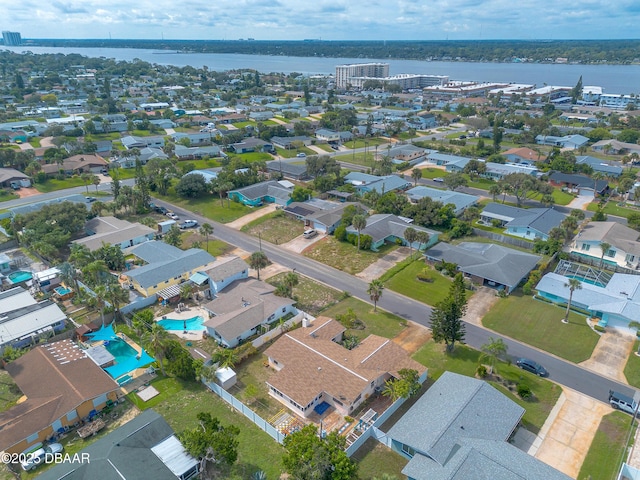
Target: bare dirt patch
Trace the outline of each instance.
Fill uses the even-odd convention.
[[[400,332],[401,333],[392,340],[404,349],[410,354],[417,352],[424,344],[432,338],[430,330],[418,324],[411,322],[407,322],[407,327]]]

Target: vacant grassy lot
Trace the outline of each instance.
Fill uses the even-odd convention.
[[[352,154],[347,154],[341,155],[334,157],[338,162],[342,162],[354,164],[372,168],[375,166],[375,154],[372,152],[367,152],[366,154],[363,152]]]
[[[59,180],[52,178],[48,179],[43,183],[35,183],[34,186],[39,192],[44,193],[66,189],[81,186],[85,186],[84,181],[79,177],[71,177],[63,180]],[[89,188],[95,190],[94,186],[90,184]]]
[[[640,357],[634,353],[637,352],[640,347],[640,341],[635,341],[633,352],[629,357],[625,366],[624,373],[628,383],[636,388],[640,388]]]
[[[352,458],[359,466],[358,473],[360,479],[370,479],[375,477],[380,478],[383,474],[387,474],[398,479],[405,478],[401,472],[408,462],[408,460],[384,445],[374,439],[370,438],[364,444],[356,453]]]
[[[515,383],[524,382],[530,387],[534,395],[534,399],[527,401],[521,399],[509,390],[501,383],[490,381],[493,386],[526,409],[522,423],[528,430],[537,433],[545,422],[561,393],[561,387],[554,383],[524,371],[513,365],[499,362],[496,366],[496,373],[505,381]],[[464,345],[457,345],[452,353],[447,353],[443,344],[439,344],[429,341],[412,357],[417,361],[428,367],[430,378],[437,379],[446,371],[450,371],[469,376],[474,376],[476,369],[480,363],[480,352]]]
[[[157,198],[179,206],[196,214],[223,223],[227,223],[237,219],[254,210],[237,202],[224,200],[222,204],[217,196],[212,195],[208,195],[193,199],[187,199],[179,197],[171,187],[167,195],[159,195],[157,192],[153,195]]]
[[[187,164],[191,164],[196,169],[202,170],[217,167],[221,165],[218,159],[198,159],[194,160],[185,160],[178,162],[178,169],[182,165]]]
[[[289,241],[303,233],[305,229],[303,223],[286,215],[281,211],[276,211],[259,218],[242,227],[241,231],[257,237],[259,234],[263,240],[276,244],[281,244]]]
[[[323,239],[317,242],[309,249],[304,252],[304,255],[320,262],[351,274],[355,274],[360,272],[383,256],[398,247],[395,245],[385,245],[379,252],[375,252],[368,250],[362,250],[358,251],[356,247],[347,242],[340,242],[332,236]]]
[[[269,161],[274,159],[269,153],[263,152],[247,152],[249,153],[238,154],[234,155],[248,162]]]
[[[617,202],[610,201],[606,203],[603,209],[603,212],[608,215],[612,215],[626,218],[632,213],[640,213],[640,209],[619,205]],[[599,202],[593,202],[588,205],[587,209],[594,212],[599,210]]]
[[[631,426],[632,417],[626,413],[620,412],[613,412],[603,417],[591,445],[578,476],[578,480],[601,479],[608,479],[617,478],[617,474],[619,470],[623,456],[626,458],[626,447],[625,443]],[[633,427],[634,432],[637,427]]]
[[[449,175],[449,173],[444,170],[439,169],[429,167],[431,168],[428,168],[422,169],[422,178],[430,179],[437,178],[443,178]]]
[[[215,239],[213,235],[209,236],[208,246],[204,236],[200,235],[198,229],[193,229],[182,233],[183,242],[181,246],[182,250],[186,250],[193,247],[195,242],[200,242],[199,248],[207,251],[215,257],[230,253],[235,247],[226,243],[219,239]]]
[[[220,399],[201,384],[194,382],[185,382],[172,378],[163,378],[159,376],[151,383],[161,394],[145,403],[144,408],[152,407],[163,416],[175,431],[179,433],[188,428],[193,428],[197,426],[196,414],[201,411],[210,413],[219,419],[223,425],[236,424],[240,429],[238,453],[238,460],[232,469],[230,478],[237,479],[249,478],[256,470],[262,470],[267,474],[267,478],[278,478],[282,470],[281,459],[283,450],[281,446],[242,415],[234,412]]]
[[[425,264],[420,258],[408,264],[404,262],[398,266],[399,271],[390,278],[384,282],[386,288],[397,292],[432,306],[441,301],[447,296],[451,283],[451,279],[441,274],[434,269],[425,265]],[[429,268],[433,281],[428,283],[417,279],[417,274],[426,268]]]
[[[575,197],[575,196],[569,193],[565,192],[558,188],[555,188],[552,193],[556,205],[566,205],[570,203]],[[541,200],[542,196],[540,193],[537,193],[528,197],[534,200]]]
[[[565,310],[559,306],[549,304],[518,293],[513,293],[508,297],[500,300],[483,319],[483,325],[500,333],[559,356],[570,361],[577,363],[588,359],[591,355],[599,337],[586,323],[584,315],[580,315],[574,312],[570,312],[568,325],[561,323]]]
[[[351,308],[356,314],[357,318],[364,323],[364,329],[360,329],[348,330],[346,333],[355,335],[362,339],[371,334],[378,335],[387,338],[393,338],[399,334],[406,324],[404,320],[388,312],[379,309],[374,313],[373,306],[358,299],[352,297],[345,299],[321,312],[321,315],[336,319],[336,315],[345,314]]]
[[[297,307],[302,310],[314,316],[316,316],[325,309],[338,302],[343,296],[342,292],[313,280],[305,276],[299,275],[299,284],[293,288],[293,294],[297,301]],[[283,278],[286,273],[281,273],[266,280],[266,282],[276,286]]]
[[[370,138],[365,140],[361,139],[356,139],[344,143],[344,146],[351,149],[358,148],[372,147],[375,149],[375,145],[381,145],[389,143],[390,140],[376,137],[374,138]],[[377,149],[382,153],[382,149]]]
[[[307,156],[318,155],[315,151],[305,146],[301,146],[301,147],[297,149],[293,148],[291,149],[287,149],[275,148],[278,155],[284,158],[292,158],[296,157],[298,153],[305,153]]]

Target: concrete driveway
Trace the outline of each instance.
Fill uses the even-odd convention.
[[[370,283],[373,279],[379,278],[384,273],[399,262],[408,257],[411,251],[409,247],[399,247],[370,265],[361,272],[356,274],[356,276]]]
[[[601,336],[590,358],[580,363],[581,366],[591,370],[609,378],[614,378],[623,383],[628,383],[624,373],[624,368],[633,348],[636,338],[635,334],[612,328],[607,328],[605,332]]]
[[[586,210],[589,204],[594,201],[593,195],[579,195],[570,202],[566,207],[568,208],[575,209]]]
[[[323,239],[327,236],[324,234],[319,232],[316,236],[312,238],[304,238],[301,234],[288,242],[281,244],[281,248],[282,247],[292,252],[301,253],[310,246]]]

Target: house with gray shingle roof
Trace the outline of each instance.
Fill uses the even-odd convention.
[[[486,382],[451,372],[445,372],[417,401],[387,433],[391,448],[410,460],[402,471],[411,480],[507,479],[512,480],[569,480],[569,477],[514,446],[508,442],[517,429],[525,410]]]
[[[151,240],[155,237],[155,230],[139,223],[133,223],[110,216],[105,217],[97,217],[89,220],[85,225],[85,230],[88,236],[80,239],[74,240],[74,243],[86,246],[90,251],[94,251],[98,249],[103,245],[116,245],[122,249],[130,247]]]
[[[463,242],[457,245],[441,243],[431,248],[425,252],[426,262],[435,263],[444,261],[457,264],[458,270],[477,284],[500,288],[504,287],[508,293],[512,292],[537,264],[542,257],[495,244],[471,242]]]
[[[239,257],[234,255],[219,257],[212,263],[208,269],[203,272],[209,279],[211,297],[213,297],[225,288],[235,281],[248,277],[248,273],[249,267],[245,261]]]
[[[570,247],[570,253],[587,258],[591,261],[601,261],[607,264],[634,269],[640,268],[640,232],[617,222],[589,222],[576,236]],[[601,244],[608,244],[609,248],[603,253]]]
[[[540,239],[547,241],[550,230],[559,226],[567,216],[551,208],[536,208],[524,209],[494,202],[486,205],[480,216],[480,220],[487,225],[492,225],[496,223],[500,226],[505,228],[505,233],[531,240]]]
[[[408,228],[412,228],[417,231],[424,232],[429,235],[429,241],[425,244],[421,244],[414,242],[411,246],[417,249],[423,249],[428,248],[438,242],[439,232],[411,224],[412,220],[402,218],[392,214],[374,214],[367,218],[367,226],[361,231],[361,235],[368,235],[372,237],[372,243],[371,250],[376,251],[386,243],[394,243],[398,240],[404,245],[409,245],[404,236],[405,232]],[[347,228],[348,233],[356,234],[358,233],[352,225]]]
[[[402,177],[397,175],[378,176],[368,174],[361,172],[349,172],[345,177],[345,183],[349,183],[353,185],[359,193],[367,193],[365,192],[375,191],[381,194],[388,192],[399,190],[403,190],[411,186],[411,182],[406,180]]]
[[[423,186],[417,186],[407,190],[406,194],[412,202],[416,202],[425,197],[431,198],[432,200],[441,202],[445,205],[450,204],[454,205],[455,214],[459,215],[468,207],[476,205],[479,200],[479,197],[455,191],[444,190]]]
[[[600,172],[608,176],[617,177],[621,175],[623,170],[622,166],[618,164],[612,164],[602,159],[590,156],[576,156],[576,164],[585,164],[591,166],[594,172]]]
[[[291,194],[294,189],[284,186],[280,181],[270,180],[238,189],[229,191],[227,196],[232,200],[237,201],[249,206],[259,206],[265,203],[276,203],[285,206],[291,203]]]

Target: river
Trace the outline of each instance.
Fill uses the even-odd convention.
[[[307,75],[335,73],[335,66],[340,64],[378,61],[390,63],[390,74],[413,73],[447,75],[452,80],[463,80],[485,82],[501,82],[534,84],[540,87],[545,85],[574,86],[582,75],[584,85],[601,86],[605,93],[631,94],[640,92],[640,65],[584,65],[562,64],[511,63],[451,62],[407,60],[346,58],[269,56],[263,55],[188,53],[176,53],[146,49],[107,48],[17,47],[1,47],[16,52],[30,51],[35,54],[48,53],[79,54],[89,57],[103,57],[127,61],[138,59],[151,63],[166,65],[202,67],[207,66],[210,70],[219,71],[251,68],[263,73],[276,72],[290,73],[297,72]]]

